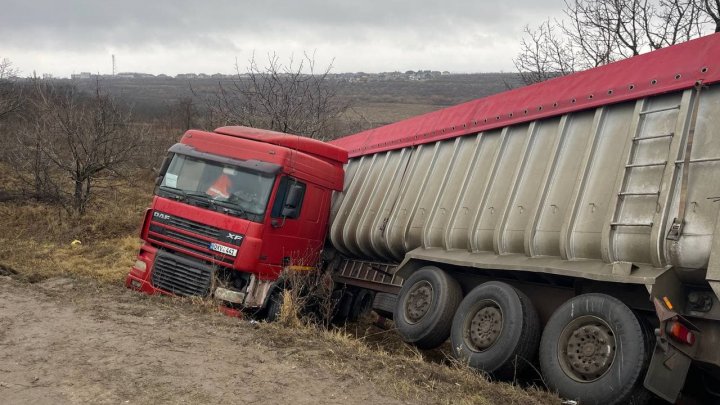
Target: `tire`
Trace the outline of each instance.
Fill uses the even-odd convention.
[[[349,319],[349,315],[355,294],[351,291],[343,288],[342,290],[337,290],[333,291],[333,297],[332,299],[334,303],[333,313],[331,319],[331,324],[338,326],[344,325]]]
[[[374,300],[374,294],[372,291],[365,289],[357,289],[355,292],[353,301],[350,309],[347,318],[349,322],[356,322],[359,318],[368,314],[371,310],[372,305]]]
[[[500,379],[511,379],[523,371],[533,362],[538,348],[540,335],[540,324],[536,310],[527,296],[509,285],[501,282],[491,281],[476,287],[463,299],[454,316],[451,332],[452,349],[455,357],[474,368],[482,370]]]
[[[389,319],[392,319],[394,315],[393,313],[398,301],[398,296],[393,294],[379,292],[375,294],[372,306],[372,309],[379,315]]]
[[[585,294],[573,298],[559,307],[551,317],[545,327],[540,344],[540,364],[543,376],[549,388],[558,392],[561,397],[579,401],[583,404],[607,405],[632,403],[637,405],[649,399],[642,386],[650,353],[649,338],[633,311],[616,298],[602,294]]]
[[[281,312],[283,298],[281,289],[272,293],[272,295],[268,298],[267,307],[265,313],[265,321],[270,322],[274,322],[278,320]]]
[[[426,266],[414,272],[404,283],[399,295],[393,318],[398,331],[405,342],[413,344],[421,349],[431,349],[439,346],[449,338],[453,316],[462,298],[462,291],[458,282],[441,269],[433,266]]]

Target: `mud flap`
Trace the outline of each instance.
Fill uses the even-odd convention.
[[[671,403],[675,403],[684,385],[691,362],[691,358],[666,342],[657,341],[644,383],[645,387],[659,397]]]

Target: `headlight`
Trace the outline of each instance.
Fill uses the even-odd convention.
[[[143,260],[137,259],[133,267],[142,272],[144,272],[147,270],[147,266],[146,262],[142,261]]]

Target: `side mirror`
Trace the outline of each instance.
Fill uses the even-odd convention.
[[[295,217],[299,213],[298,211],[303,195],[304,188],[298,184],[293,184],[289,190],[281,211],[281,217]]]
[[[156,187],[160,185],[169,167],[171,162],[174,155],[175,154],[171,153],[164,158],[162,163],[160,169],[156,171],[158,175],[157,176],[155,180],[155,185]]]

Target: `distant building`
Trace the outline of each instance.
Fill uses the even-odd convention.
[[[174,77],[177,79],[197,79],[198,77],[198,75],[194,73],[187,73],[183,74],[178,74]]]
[[[78,74],[71,74],[71,79],[76,80],[87,79],[91,79],[92,77],[91,73],[89,72],[82,72]]]

